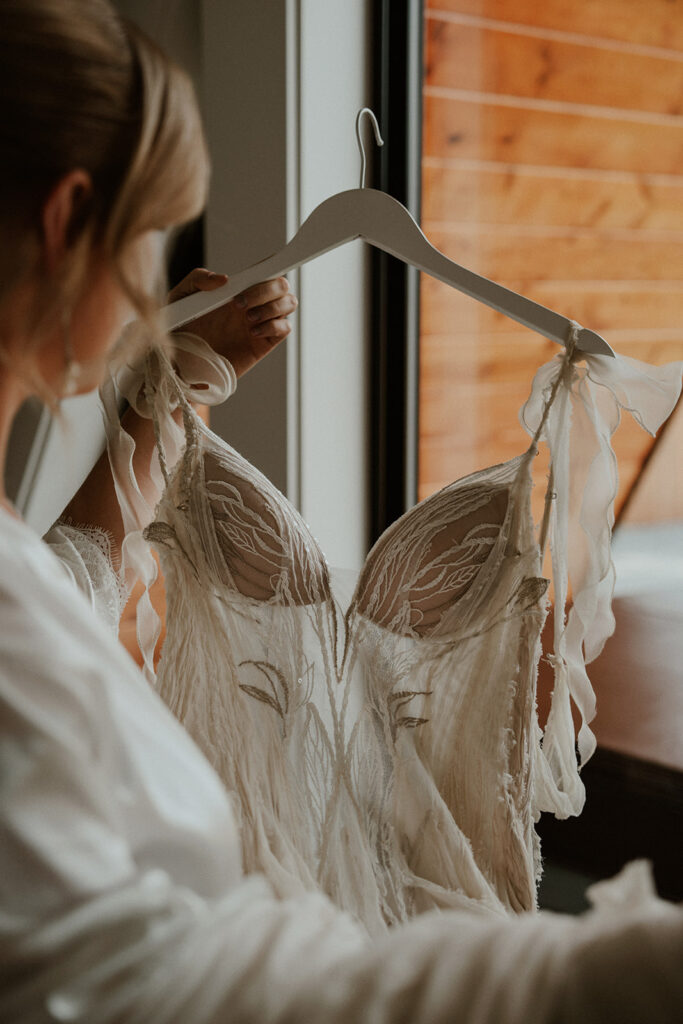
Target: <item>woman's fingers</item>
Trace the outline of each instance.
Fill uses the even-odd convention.
[[[260,323],[267,320],[291,314],[297,308],[298,302],[291,292],[286,278],[282,277],[251,286],[233,300],[235,306],[245,312],[250,323]],[[168,296],[168,302],[171,303],[199,291],[211,291],[225,284],[228,279],[227,275],[215,273],[205,268],[195,268],[172,289]]]
[[[239,377],[266,355],[290,334],[291,328],[287,318],[297,309],[298,301],[290,290],[288,281],[283,277],[256,284],[221,306],[192,320],[188,327],[191,332],[204,339],[215,351],[229,359]],[[228,279],[226,275],[216,274],[204,268],[196,268],[181,281],[169,295],[169,303],[199,291],[210,291],[225,284]]]
[[[291,332],[291,325],[287,319],[269,319],[251,328],[251,334],[257,337],[275,340],[282,340]]]
[[[248,288],[233,300],[238,308],[248,310],[278,300],[290,292],[289,284],[286,278],[282,277],[262,282]]]
[[[168,302],[171,303],[199,291],[210,291],[222,286],[227,282],[229,276],[210,271],[205,268],[195,268],[170,291],[168,297]]]
[[[263,326],[270,321],[278,320],[291,314],[297,309],[298,302],[295,296],[290,292],[281,298],[247,309],[246,317],[251,327],[252,333],[260,333],[257,328]]]

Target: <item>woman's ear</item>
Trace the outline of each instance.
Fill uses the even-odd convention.
[[[74,169],[63,176],[52,189],[44,203],[42,211],[42,222],[45,264],[49,274],[55,270],[76,238],[84,222],[84,215],[92,195],[92,181],[88,172],[82,169]]]

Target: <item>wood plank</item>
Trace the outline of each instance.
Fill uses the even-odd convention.
[[[671,346],[679,344],[679,335],[683,328],[683,285],[677,282],[619,281],[529,281],[514,278],[505,282],[513,289],[603,334],[611,331],[620,344],[631,346],[641,336],[644,346],[661,344],[663,353],[660,362],[683,358],[683,350],[671,351]],[[510,333],[521,330],[530,345],[536,340],[534,335],[517,328],[514,322],[502,314],[488,308],[448,286],[422,274],[421,285],[421,332],[427,335],[448,335]],[[660,331],[672,332],[669,337],[652,333]]]
[[[518,419],[518,413],[529,393],[532,380],[506,379],[499,375],[483,377],[474,382],[461,373],[462,368],[457,358],[452,361],[450,373],[442,367],[431,366],[423,358],[420,376],[419,407],[420,458],[424,458],[427,450],[434,451],[439,449],[441,441],[447,441],[455,453],[459,450],[476,452],[476,461],[482,465],[492,464],[526,449],[529,440]],[[624,495],[631,486],[652,444],[652,439],[631,416],[624,414],[613,442],[618,461],[621,482],[620,495]],[[434,465],[426,476],[434,480]]]
[[[576,174],[555,170],[545,173],[512,165],[501,167],[476,161],[444,166],[426,157],[422,167],[423,195],[422,217],[426,221],[445,221],[524,225],[683,230],[683,176],[671,184],[634,174],[615,176]]]
[[[420,470],[418,500],[480,469],[491,466],[515,457],[522,450],[512,442],[506,446],[497,441],[489,445],[456,448],[444,441],[440,443],[438,439],[428,439],[420,444]],[[617,512],[638,475],[642,464],[642,459],[626,459],[622,452],[618,459],[620,485],[615,504]],[[532,497],[532,513],[535,523],[540,522],[543,512],[546,478],[546,471],[540,468],[540,458],[538,469],[534,466],[534,491]]]
[[[683,473],[680,468],[680,460],[683,449],[683,401],[680,400],[669,421],[664,426],[648,462],[637,482],[621,520],[624,525],[671,521],[683,522]]]
[[[524,450],[530,441],[518,421],[518,411],[528,395],[528,386],[480,380],[476,388],[460,382],[454,374],[446,379],[423,379],[420,385],[420,414],[419,423],[420,437],[427,438],[445,435],[461,439],[462,444],[489,447],[492,441],[516,438],[517,452]]]
[[[561,167],[567,166],[655,174],[679,174],[683,163],[683,122],[662,124],[629,119],[615,113],[614,117],[589,116],[582,113],[499,104],[473,94],[472,99],[456,98],[425,94],[423,154],[431,157],[479,159],[507,164],[514,163]]]
[[[518,278],[537,281],[559,279],[590,281],[602,278],[607,267],[613,279],[630,280],[683,279],[683,239],[673,234],[671,239],[664,233],[563,230],[554,228],[531,230],[461,224],[456,226],[423,224],[424,231],[436,247],[457,262],[482,275],[505,285],[511,274]]]
[[[530,389],[534,374],[541,365],[561,352],[553,342],[547,342],[549,347],[541,356],[534,342],[544,340],[527,332],[506,334],[438,335],[422,335],[420,347],[420,374],[450,379],[457,373],[458,378],[476,387],[481,380],[520,382]],[[618,354],[655,365],[683,360],[683,339],[679,337],[672,342],[645,342],[635,334],[628,345],[612,332],[604,332],[604,336]]]
[[[601,748],[624,751],[647,762],[675,767],[679,774],[670,781],[670,794],[676,796],[679,814],[673,817],[669,848],[673,863],[677,863],[678,899],[681,899],[680,842],[681,826],[683,755],[683,692],[680,667],[683,656],[683,597],[679,589],[664,587],[654,579],[650,592],[615,598],[614,606],[616,631],[598,660],[589,667],[589,675],[594,684],[597,698],[597,714],[594,730]],[[632,797],[622,805],[621,813],[632,822],[637,812]],[[608,807],[614,809],[615,800],[605,797],[597,805],[603,820]],[[597,829],[585,834],[588,845],[596,845]],[[648,807],[656,806],[655,795],[651,789],[646,798]],[[619,790],[624,793],[628,781],[623,778]]]
[[[657,57],[615,48],[576,43],[569,39],[507,32],[481,25],[448,21],[434,13],[425,20],[425,80],[428,85],[502,94],[591,104],[629,110],[633,109],[680,115],[683,110],[683,61],[677,57]]]
[[[578,5],[569,0],[457,0],[433,0],[426,26],[427,83],[423,151],[423,228],[436,245],[459,262],[599,331],[621,352],[656,364],[683,357],[683,119],[683,26],[666,0],[644,5],[633,0],[598,0]],[[516,417],[529,391],[535,368],[559,350],[491,310],[426,277],[421,285],[419,488],[421,497],[452,479],[519,453],[529,442]],[[637,476],[652,440],[626,415],[614,439],[621,479],[617,508]],[[454,12],[455,18],[438,17],[438,10]],[[533,498],[536,513],[542,490]]]
[[[421,486],[430,486],[430,492],[479,469],[494,465],[515,457],[526,450],[525,434],[520,441],[521,435],[494,436],[489,439],[466,445],[464,435],[458,444],[454,443],[454,439],[436,435],[423,438],[420,444],[421,471],[420,476]],[[618,459],[619,476],[621,482],[619,504],[640,469],[642,462],[640,455],[629,456],[622,446]]]
[[[521,446],[513,440],[506,446],[496,442],[495,447],[486,445],[456,446],[449,445],[447,439],[429,438],[420,443],[420,493],[422,497],[437,490],[478,470],[507,460],[515,457],[524,451],[524,442]]]
[[[683,51],[683,6],[680,0],[615,0],[595,0],[579,3],[574,0],[546,0],[541,4],[536,0],[433,0],[426,0],[426,8],[431,11],[449,11],[520,24],[545,27],[562,32],[577,33],[636,44]]]
[[[536,370],[559,352],[560,348],[552,342],[529,333],[516,332],[465,336],[421,334],[420,343],[420,377],[428,382],[433,377],[437,380],[451,381],[455,374],[460,382],[475,386],[481,381],[505,383],[517,383],[528,390]]]
[[[485,379],[479,380],[476,388],[461,380],[454,365],[454,372],[447,377],[425,374],[420,384],[420,402],[419,435],[426,440],[445,436],[452,437],[455,444],[489,447],[499,439],[517,445],[517,451],[523,451],[530,440],[518,421],[518,413],[529,395],[531,383]],[[641,459],[651,443],[651,438],[630,415],[624,415],[613,441],[624,459]]]
[[[451,439],[430,438],[421,440],[419,448],[419,487],[418,492],[420,500],[450,483],[477,470],[512,458],[524,450],[524,446],[515,445],[513,438],[506,445],[502,438],[496,437],[489,443],[455,447]],[[642,456],[628,457],[623,450],[618,452],[619,445],[614,443],[617,454],[619,477],[619,488],[615,504],[617,512],[638,476],[642,463]],[[534,520],[538,522],[542,514],[545,489],[543,473],[534,473],[535,487],[532,509]]]

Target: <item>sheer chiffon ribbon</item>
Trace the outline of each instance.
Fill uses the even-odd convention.
[[[551,459],[552,499],[549,528],[555,598],[553,663],[555,679],[550,712],[543,738],[540,776],[537,781],[537,802],[540,810],[551,810],[560,817],[580,814],[586,794],[578,772],[595,750],[596,740],[588,724],[595,716],[595,695],[584,666],[600,654],[615,625],[611,607],[615,577],[610,548],[618,483],[617,463],[610,439],[619,424],[622,410],[631,414],[643,429],[653,436],[672,411],[681,392],[682,361],[657,367],[622,356],[589,355],[578,351],[569,358],[562,353],[540,368],[534,379],[531,394],[520,413],[521,423],[529,433],[548,443]],[[561,385],[543,423],[548,394],[560,373]],[[579,712],[578,765],[571,708],[572,701]]]
[[[158,569],[150,544],[143,536],[144,529],[153,519],[157,503],[168,480],[169,471],[181,455],[186,441],[182,420],[189,404],[217,405],[226,400],[236,389],[236,377],[232,364],[215,352],[201,339],[188,333],[173,334],[173,349],[171,355],[159,348],[152,348],[139,365],[125,367],[109,377],[100,390],[109,459],[124,529],[121,557],[121,572],[128,591],[141,581],[144,589],[137,606],[137,637],[144,664],[144,672],[150,682],[155,679],[154,653],[162,625],[150,599],[150,589],[157,577]],[[122,397],[141,417],[153,420],[157,445],[148,477],[146,473],[139,481],[134,466],[136,442],[122,425],[119,408]]]

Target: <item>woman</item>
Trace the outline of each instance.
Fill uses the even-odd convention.
[[[429,914],[371,946],[361,929],[320,895],[279,902],[262,879],[241,874],[239,835],[229,798],[208,764],[80,594],[57,560],[3,499],[0,519],[0,1018],[4,1021],[174,1022],[265,1021],[395,1021],[673,1020],[683,998],[678,964],[683,942],[682,913],[650,897],[637,869],[618,888],[634,911],[597,913],[585,923],[528,915],[511,922],[451,913]],[[37,393],[56,408],[62,395],[97,387],[122,325],[132,311],[154,327],[153,291],[161,269],[160,231],[198,214],[205,197],[206,161],[194,99],[185,77],[102,0],[0,0],[2,151],[0,203],[4,262],[0,299],[0,436],[3,456],[13,417],[25,396]],[[286,331],[280,320],[293,308],[282,282],[243,297],[270,326],[257,349],[233,306],[231,323],[204,323],[208,331],[228,330],[227,352],[242,371]],[[104,489],[99,513],[91,494],[83,499],[86,515],[105,525],[113,507]],[[147,428],[136,424],[142,453]]]

